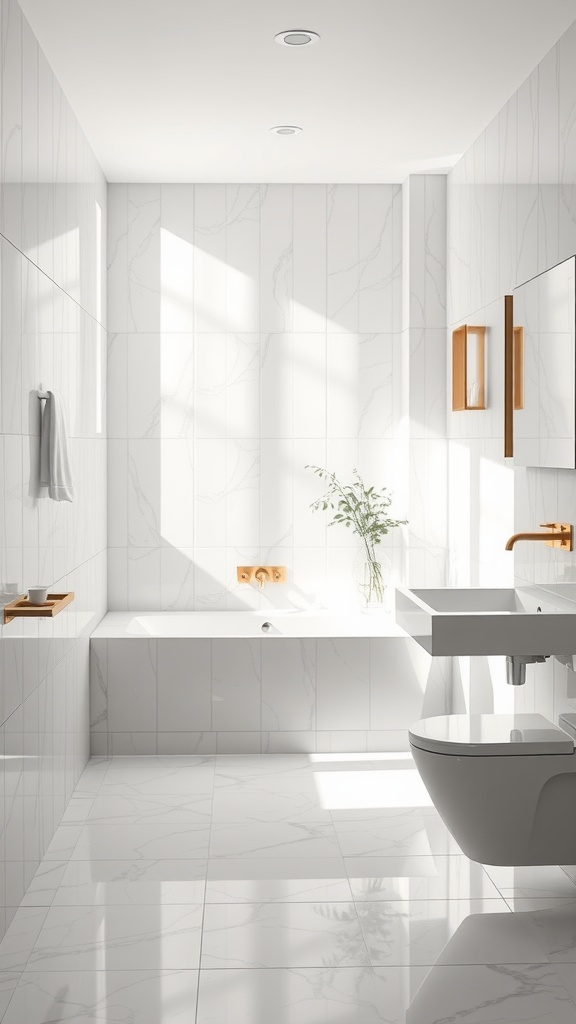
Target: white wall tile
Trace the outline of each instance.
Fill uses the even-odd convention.
[[[99,198],[103,219],[99,241],[105,243],[106,195],[104,178],[17,2],[7,0],[1,11],[2,93],[1,229],[2,325],[0,344],[0,582],[17,582],[21,591],[40,581],[76,592],[74,604],[53,622],[0,626],[0,673],[2,677],[0,740],[2,755],[9,754],[10,772],[1,772],[0,786],[7,799],[0,817],[0,934],[11,915],[52,837],[88,755],[88,633],[104,614],[106,603],[106,488],[105,423],[100,422],[104,404],[106,353],[100,346],[105,311],[98,303],[95,197]],[[66,410],[76,494],[75,503],[55,503],[38,492],[40,405],[35,392],[40,384],[59,393]]]
[[[319,730],[347,729],[354,730],[369,728],[369,653],[367,645],[362,640],[349,639],[318,639],[317,644],[317,726]]]
[[[237,731],[259,731],[261,727],[261,643],[256,640],[236,640],[220,640],[212,644],[212,727],[216,732]]]
[[[279,640],[271,644],[262,643],[262,729],[272,731],[306,731],[315,730],[316,720],[316,640]]]
[[[122,332],[109,342],[109,436],[129,439],[128,545],[134,548],[172,547],[154,563],[155,580],[149,592],[162,607],[235,607],[253,597],[229,590],[231,568],[226,550],[250,549],[257,561],[266,560],[274,546],[292,552],[295,523],[303,544],[327,543],[325,524],[311,517],[303,467],[308,460],[326,464],[337,451],[327,445],[330,438],[350,440],[350,458],[336,458],[347,474],[359,459],[358,436],[383,441],[393,437],[401,415],[392,353],[393,295],[398,286],[400,189],[393,186],[166,186],[116,187],[110,189],[109,247],[111,318]],[[117,549],[126,517],[123,487],[110,490],[112,546]],[[112,590],[125,602],[130,556],[111,568]],[[132,268],[128,237],[141,243],[143,255]],[[327,565],[323,555],[305,581],[307,593],[321,564]],[[131,294],[135,309],[121,306],[132,274]],[[330,320],[327,295],[344,310]],[[357,335],[360,312],[367,328],[380,333]],[[180,295],[181,319],[168,293]],[[110,456],[117,467],[122,457],[119,449]],[[290,607],[288,590],[276,596]],[[164,443],[179,438],[181,446]]]
[[[112,640],[107,643],[108,727],[111,732],[123,732],[156,731],[157,640]]]
[[[157,678],[158,682],[158,732],[184,732],[197,733],[211,730],[212,708],[211,675],[212,667],[211,640],[160,640],[158,644]]]

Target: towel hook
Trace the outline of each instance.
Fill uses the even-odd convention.
[[[40,382],[38,390],[38,398],[40,401],[47,400],[48,398],[48,392],[44,391],[42,383]]]

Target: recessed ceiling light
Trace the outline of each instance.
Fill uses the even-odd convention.
[[[300,133],[303,129],[299,126],[287,125],[281,125],[279,126],[275,126],[269,129],[270,133],[282,136],[286,136],[293,135]]]
[[[321,38],[318,34],[308,30],[298,29],[294,29],[281,32],[275,35],[274,40],[281,45],[298,47],[308,45],[316,42]]]

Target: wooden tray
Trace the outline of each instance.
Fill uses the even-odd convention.
[[[46,602],[42,605],[35,605],[30,603],[26,595],[22,595],[12,602],[4,606],[4,624],[11,622],[14,618],[19,617],[33,618],[36,617],[48,617],[52,618],[64,609],[63,608],[72,602],[74,598],[74,591],[62,594],[48,594]]]

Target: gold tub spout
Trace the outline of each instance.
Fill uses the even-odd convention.
[[[505,546],[505,550],[512,550],[516,542],[521,541],[532,541],[543,542],[552,547],[572,551],[573,549],[573,529],[572,525],[564,523],[546,523],[540,525],[549,532],[523,532],[515,534],[508,539]]]

